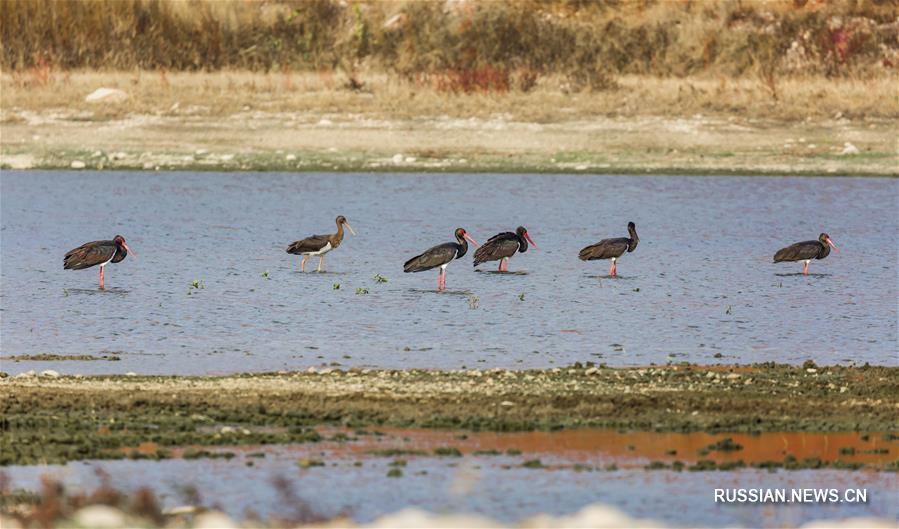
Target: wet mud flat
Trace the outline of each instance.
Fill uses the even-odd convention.
[[[760,433],[765,432],[874,432],[890,441],[899,419],[899,367],[828,367],[763,364],[732,366],[675,365],[638,368],[610,368],[577,364],[571,367],[540,370],[411,370],[327,369],[303,372],[200,377],[123,376],[21,376],[0,378],[0,407],[3,416],[0,461],[3,465],[54,463],[91,459],[166,459],[182,447],[295,444],[322,441],[321,426],[366,429],[382,427],[485,431],[546,431],[595,428],[658,432]]]

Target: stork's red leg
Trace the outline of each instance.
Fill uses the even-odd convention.
[[[808,275],[808,270],[809,262],[807,259],[804,264],[804,269],[803,273],[804,275]]]
[[[308,256],[302,256],[301,261],[301,272],[304,272],[304,269],[306,261],[308,258]]]
[[[499,261],[498,268],[497,272],[502,272],[503,270],[503,266],[504,260],[501,258]]]
[[[104,266],[101,266],[99,272],[99,287],[100,289],[104,289]]]

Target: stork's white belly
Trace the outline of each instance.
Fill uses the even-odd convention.
[[[323,255],[327,253],[333,249],[329,241],[324,247],[317,251],[309,252],[305,252],[301,255],[314,256],[318,256]]]
[[[108,264],[114,259],[117,254],[117,248],[116,248],[113,253],[109,260],[99,265],[100,267],[104,267]]]

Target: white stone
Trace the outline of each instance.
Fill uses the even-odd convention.
[[[507,407],[513,407],[514,405],[514,403],[510,401],[502,401],[500,404],[500,406]]]
[[[11,169],[28,169],[34,166],[34,156],[29,154],[18,154],[14,155],[8,154],[0,155],[0,166],[8,167]]]
[[[24,372],[17,375],[13,378],[27,378],[36,376],[36,374],[34,370],[31,370]]]
[[[593,375],[598,373],[599,371],[599,369],[595,367],[590,367],[592,368],[588,368],[585,372],[585,375]]]
[[[82,169],[86,167],[86,163],[80,160],[75,160],[70,163],[70,167],[73,169]]]
[[[40,373],[41,376],[52,378],[57,378],[61,375],[56,371],[52,370],[45,370]]]
[[[126,371],[125,376],[133,377],[138,375],[134,372],[127,372]]]
[[[418,159],[415,157],[406,157],[404,161],[407,163],[413,163]]]
[[[330,119],[324,118],[322,118],[317,124],[317,126],[325,127],[334,125],[333,124],[333,123]]]
[[[852,144],[848,142],[846,142],[843,149],[840,153],[840,155],[855,155],[860,154],[860,150]]]
[[[231,434],[235,433],[235,429],[229,426],[225,426],[220,429],[220,433],[223,434]]]
[[[392,158],[392,162],[395,164],[399,164],[403,163],[404,159],[405,159],[403,155],[398,153],[399,154],[395,154]]]
[[[289,161],[293,161],[297,159],[296,155],[292,154],[289,154],[285,156],[285,160]]]
[[[394,30],[400,27],[404,23],[405,19],[405,13],[400,13],[392,16],[383,24],[383,28],[387,30]]]
[[[78,510],[73,517],[76,522],[83,527],[88,527],[96,529],[107,529],[120,528],[126,526],[126,518],[124,513],[112,507],[104,505],[91,505]]]
[[[554,527],[575,529],[576,528],[606,529],[627,527],[632,528],[649,528],[653,527],[660,528],[665,526],[659,522],[651,520],[632,518],[624,512],[610,506],[599,504],[592,504],[571,515],[556,518],[546,515],[539,515],[531,518],[530,523],[522,524],[532,527]]]
[[[87,96],[85,98],[85,102],[91,103],[100,102],[122,102],[128,99],[128,94],[122,90],[111,88],[104,88],[99,88]]]
[[[408,508],[397,512],[383,516],[375,520],[369,527],[376,528],[405,529],[418,529],[427,527],[433,529],[453,529],[460,528],[479,529],[504,527],[502,525],[488,518],[475,515],[453,514],[435,514],[416,508]]]

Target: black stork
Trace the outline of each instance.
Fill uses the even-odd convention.
[[[439,267],[438,284],[438,292],[446,289],[445,270],[449,263],[464,256],[468,249],[468,240],[478,248],[478,244],[471,238],[463,228],[457,228],[454,233],[457,242],[449,242],[432,247],[423,253],[405,262],[403,271],[407,273],[424,271]]]
[[[356,235],[354,231],[343,215],[336,217],[337,231],[335,234],[325,235],[314,235],[294,242],[289,245],[286,250],[289,254],[301,255],[301,272],[304,272],[305,263],[310,256],[319,256],[320,260],[317,269],[318,273],[322,271],[324,255],[336,248],[341,244],[344,236],[344,224],[354,236]]]
[[[621,257],[625,252],[633,252],[637,246],[639,241],[634,222],[629,222],[627,227],[630,237],[626,237],[605,239],[593,245],[583,248],[579,254],[579,258],[584,261],[604,259],[611,259],[611,263],[609,274],[612,277],[617,276],[617,259]]]
[[[832,241],[830,237],[827,233],[820,233],[818,240],[805,241],[796,243],[777,251],[774,256],[774,262],[793,261],[804,260],[804,269],[803,274],[808,276],[808,267],[811,259],[823,259],[829,255],[831,246],[837,253],[839,250]]]
[[[107,264],[121,262],[130,253],[136,258],[136,254],[128,247],[123,236],[117,235],[111,240],[95,241],[86,243],[66,253],[64,257],[64,269],[80,270],[99,265],[99,288],[104,290],[104,269]]]
[[[536,248],[538,247],[530,237],[526,228],[520,225],[515,232],[506,232],[500,233],[492,237],[482,246],[477,249],[474,255],[473,266],[477,267],[480,264],[487,261],[499,260],[498,271],[501,272],[507,271],[508,259],[518,252],[525,253],[528,248],[528,242]]]

